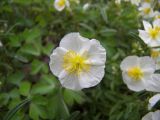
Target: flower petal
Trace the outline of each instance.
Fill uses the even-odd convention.
[[[54,49],[50,57],[50,62],[49,63],[50,69],[54,75],[58,77],[60,73],[63,69],[62,65],[63,59],[62,59],[64,55],[67,51],[66,49],[60,47],[56,47],[58,48]]]
[[[148,30],[152,28],[152,26],[149,22],[145,21],[143,21],[143,25],[145,30],[148,31],[150,31]]]
[[[139,36],[147,45],[150,41],[150,38],[148,33],[147,32],[143,30],[139,30]]]
[[[160,94],[157,94],[155,95],[149,99],[148,109],[151,110],[152,107],[155,107],[153,106],[157,104],[156,103],[160,100]]]
[[[122,71],[124,70],[125,71],[129,70],[127,69],[135,66],[139,66],[139,58],[136,56],[129,56],[127,57],[121,62],[120,67]]]
[[[91,43],[89,50],[87,51],[88,59],[88,64],[95,65],[104,65],[106,61],[106,51],[102,45],[101,46],[100,42],[94,39],[90,40],[90,45]]]
[[[81,90],[82,89],[79,83],[79,79],[77,75],[75,74],[69,74],[65,71],[64,71],[60,73],[62,74],[59,76],[59,78],[60,82],[63,87],[74,90]]]
[[[145,90],[145,85],[143,80],[134,80],[129,77],[126,73],[127,72],[123,72],[122,75],[124,83],[126,84],[129,89],[137,92],[144,90]]]
[[[79,53],[80,52],[82,52],[80,51],[88,48],[90,44],[89,43],[89,39],[85,38],[79,35],[81,34],[74,32],[72,33],[70,33],[64,36],[61,41],[60,43],[60,47],[62,47],[66,49],[75,51]]]
[[[148,56],[143,56],[145,57],[140,57],[139,60],[140,67],[142,68],[144,72],[150,73],[154,73],[156,69],[156,65],[154,60],[150,57]]]
[[[160,92],[160,74],[154,74],[149,78],[151,79],[147,79],[146,90],[154,92]]]
[[[85,88],[92,87],[96,85],[101,81],[104,76],[104,70],[105,66],[91,66],[90,70],[88,72],[84,72],[80,75],[79,80],[79,81],[81,88]]]

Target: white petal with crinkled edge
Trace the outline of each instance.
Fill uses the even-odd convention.
[[[89,39],[85,38],[79,35],[81,34],[74,32],[72,33],[70,33],[64,36],[61,41],[60,43],[60,47],[67,48],[65,49],[72,50],[79,53],[85,50],[88,50],[89,46],[90,48]]]
[[[81,90],[82,88],[82,86],[80,86],[79,79],[79,77],[75,74],[69,74],[65,71],[62,71],[59,77],[60,82],[63,87],[74,90]]]
[[[143,56],[145,57],[140,57],[139,60],[140,63],[139,64],[141,69],[146,73],[154,73],[156,68],[156,66],[155,62],[152,58],[148,56]]]
[[[62,59],[64,55],[67,51],[66,49],[60,47],[56,47],[58,48],[54,49],[50,57],[50,62],[49,63],[50,69],[54,75],[58,77],[60,73],[63,69],[62,67],[63,61],[63,59]]]
[[[147,83],[146,90],[154,92],[160,92],[160,74],[154,74],[150,76],[152,77],[151,78],[147,80]]]
[[[139,92],[140,91],[145,90],[145,82],[142,78],[142,80],[134,80],[128,76],[126,72],[123,72],[122,75],[124,83],[126,83],[127,87],[131,90]]]
[[[150,112],[143,117],[142,120],[160,120],[160,110],[158,110],[154,112]]]
[[[79,77],[79,83],[82,88],[86,88],[95,86],[96,85],[101,81],[104,76],[104,72],[105,74],[104,70],[105,66],[90,66],[90,70],[82,73]]]
[[[127,57],[121,62],[120,67],[122,71],[126,71],[130,68],[135,66],[139,66],[139,57],[137,56],[129,56]]]
[[[160,99],[160,94],[157,94],[155,95],[149,99],[148,110],[151,110],[156,104]]]
[[[149,35],[146,31],[142,30],[138,30],[139,32],[139,36],[147,45],[151,40]]]
[[[63,6],[59,6],[58,3],[60,0],[55,0],[54,4],[54,8],[55,6],[56,10],[61,11],[65,8],[65,3]]]
[[[102,45],[101,46],[100,42],[95,39],[93,39],[88,42],[90,42],[90,46],[88,50],[89,51],[85,51],[87,52],[87,56],[88,58],[87,63],[93,65],[104,65],[106,61],[106,51]]]

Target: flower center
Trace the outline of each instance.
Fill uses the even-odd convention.
[[[151,57],[154,58],[158,58],[160,54],[160,52],[155,50],[152,50],[151,53]]]
[[[69,50],[63,57],[63,68],[69,73],[76,73],[78,75],[83,71],[89,71],[90,67],[90,65],[85,63],[86,59],[87,60],[86,56],[83,56],[71,50]]]
[[[154,39],[156,39],[156,37],[157,37],[159,32],[157,28],[152,28],[154,29],[150,29],[149,32],[150,36]]]
[[[150,3],[152,1],[150,0],[144,0],[144,2],[146,2]]]
[[[127,72],[129,77],[130,77],[135,80],[140,80],[143,76],[143,72],[140,67],[136,67],[138,66],[130,68]]]
[[[150,8],[146,8],[143,10],[145,14],[149,14],[151,10]]]
[[[65,4],[65,0],[59,0],[58,2],[58,6],[63,7]]]

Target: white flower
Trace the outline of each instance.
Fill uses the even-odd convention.
[[[157,94],[155,95],[149,99],[148,109],[151,110],[156,104],[160,99],[160,94]]]
[[[69,7],[69,1],[67,0],[55,0],[54,4],[54,8],[55,6],[56,10],[61,11],[66,7]]]
[[[138,5],[140,4],[141,0],[130,0],[131,2],[131,4],[139,6]]]
[[[83,10],[85,11],[89,9],[90,5],[90,3],[86,3],[85,5],[84,3]]]
[[[150,90],[148,91],[153,90],[153,85],[149,85],[154,83],[154,79],[152,83],[152,75],[155,71],[155,64],[154,60],[149,57],[145,56],[146,57],[129,56],[125,58],[121,63],[120,67],[122,71],[122,75],[124,83],[127,84],[128,88],[134,91],[148,90]]]
[[[160,19],[160,12],[159,11],[155,11],[154,14],[154,18],[156,19]]]
[[[153,48],[155,49],[151,49],[151,56],[153,60],[154,58],[156,65],[156,70],[160,69],[160,48]]]
[[[0,42],[0,47],[4,46],[3,45],[1,41]]]
[[[83,37],[78,33],[70,33],[63,37],[60,43],[60,46],[56,48],[53,52],[50,57],[50,63],[49,63],[52,73],[59,78],[61,84],[66,88],[67,88],[75,90],[80,90],[84,88],[88,88],[97,85],[102,79],[104,75],[104,71],[106,58],[106,52],[104,48],[100,44],[100,42],[94,39],[89,40],[89,39]]]
[[[116,5],[117,4],[121,4],[121,0],[115,0]]]
[[[152,18],[154,15],[153,8],[152,8],[150,3],[146,3],[146,2],[142,4],[138,9],[140,11],[140,15],[144,17],[145,18]]]
[[[159,28],[160,24],[160,20],[157,20],[153,22],[153,26],[148,22],[147,21],[143,21],[144,29],[146,30],[139,30],[139,35],[142,40],[150,47],[155,47],[160,46],[160,26]]]
[[[143,117],[142,120],[160,120],[160,110],[158,110],[154,112],[150,112]]]

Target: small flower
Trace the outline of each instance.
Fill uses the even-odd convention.
[[[156,19],[160,19],[160,12],[159,11],[155,11],[154,14],[154,18]]]
[[[160,48],[153,48],[155,49],[151,49],[151,56],[153,60],[154,58],[156,65],[156,70],[160,69]]]
[[[155,47],[160,46],[160,29],[159,31],[160,27],[159,28],[160,24],[160,20],[157,20],[153,22],[153,26],[148,22],[147,21],[143,21],[143,25],[145,30],[139,30],[139,35],[142,40],[150,47]]]
[[[134,91],[149,90],[154,86],[150,87],[149,83],[150,84],[152,84],[152,81],[150,82],[147,81],[152,80],[152,75],[155,71],[155,64],[154,60],[149,57],[145,56],[147,57],[145,57],[129,56],[125,58],[121,63],[120,67],[122,71],[122,75],[124,83],[127,84],[128,88]]]
[[[0,47],[4,46],[3,45],[1,41],[0,42]]]
[[[139,6],[139,5],[141,1],[142,0],[131,0],[131,4]]]
[[[83,10],[85,11],[89,9],[90,5],[90,3],[86,3],[85,5],[84,3]]]
[[[121,0],[115,0],[116,5],[117,4],[121,4]]]
[[[54,8],[55,6],[56,10],[61,11],[66,7],[69,7],[69,1],[67,0],[55,0],[54,4]]]
[[[160,110],[158,110],[154,112],[150,112],[143,117],[142,120],[160,120]]]
[[[56,48],[53,52],[50,57],[50,63],[49,63],[52,73],[59,78],[61,84],[66,88],[72,89],[75,90],[80,90],[84,88],[88,88],[97,85],[102,79],[104,75],[104,71],[106,58],[106,52],[104,48],[100,44],[98,40],[92,39],[90,40],[79,35],[81,34],[78,33],[70,33],[63,37],[60,43],[60,46]]]
[[[139,8],[140,14],[142,16],[145,18],[152,18],[154,15],[153,8],[152,8],[150,3],[148,3],[144,2]]]
[[[156,104],[160,99],[160,94],[157,94],[155,95],[149,99],[148,110],[151,110]]]

